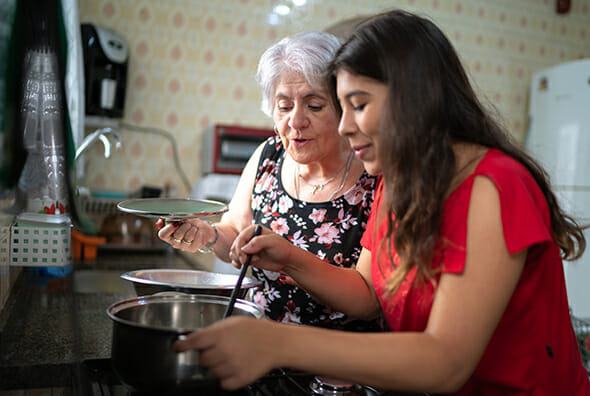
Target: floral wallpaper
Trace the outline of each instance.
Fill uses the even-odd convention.
[[[529,81],[533,73],[566,61],[590,57],[590,0],[572,0],[569,13],[556,13],[557,0],[217,0],[79,0],[80,21],[112,29],[126,38],[130,49],[129,69],[124,122],[141,127],[157,128],[168,132],[176,142],[181,169],[192,184],[201,176],[202,134],[212,125],[221,123],[255,127],[272,128],[272,123],[260,110],[260,94],[254,79],[258,58],[266,48],[282,37],[304,29],[324,30],[344,20],[393,8],[399,8],[429,16],[445,31],[456,47],[479,93],[498,110],[517,142],[522,143],[526,134]],[[119,128],[123,148],[108,159],[103,158],[103,146],[97,144],[88,152],[85,183],[94,191],[106,190],[124,192],[135,191],[143,185],[170,186],[173,195],[187,196],[190,192],[174,164],[174,151],[169,139],[157,134],[147,134],[134,129]]]

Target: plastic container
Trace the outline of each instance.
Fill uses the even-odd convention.
[[[10,226],[0,226],[0,266],[9,265],[9,258],[10,236]]]
[[[101,237],[91,236],[85,235],[78,231],[71,229],[71,237],[72,255],[75,260],[96,260],[98,249],[98,245],[107,243],[107,237]]]
[[[8,298],[11,286],[10,278],[9,253],[10,225],[0,225],[0,310],[1,310]]]
[[[65,216],[25,213],[18,216],[11,228],[10,241],[10,266],[60,267],[71,264],[71,235],[70,231],[71,225],[69,217]]]

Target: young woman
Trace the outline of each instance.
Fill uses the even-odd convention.
[[[399,10],[381,14],[361,26],[337,52],[333,64],[337,95],[343,111],[339,129],[370,174],[382,174],[356,270],[317,265],[309,255],[284,251],[269,231],[251,240],[252,228],[246,229],[235,241],[230,254],[236,266],[244,262],[246,254],[255,254],[252,265],[283,272],[323,302],[352,315],[369,318],[383,311],[392,332],[362,335],[237,318],[221,321],[177,344],[176,349],[199,348],[202,362],[229,388],[241,387],[274,367],[286,366],[392,390],[468,395],[590,395],[588,373],[584,370],[569,315],[562,259],[580,257],[586,245],[581,228],[561,210],[541,168],[511,142],[478,101],[454,49],[442,32],[431,21]],[[254,364],[248,357],[261,356]]]

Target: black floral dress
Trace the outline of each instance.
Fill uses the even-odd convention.
[[[360,240],[365,228],[372,203],[376,179],[364,172],[355,185],[342,196],[331,201],[320,203],[312,203],[299,200],[286,193],[281,181],[280,172],[286,154],[279,137],[272,137],[267,140],[258,166],[252,200],[253,222],[271,229],[288,240],[294,245],[311,252],[323,260],[342,267],[354,267],[359,257],[361,249]],[[254,294],[254,302],[263,307],[268,318],[276,321],[297,323],[329,328],[356,331],[383,331],[383,320],[368,322],[348,317],[317,302],[305,291],[297,287],[282,282],[279,273],[253,268],[253,276],[262,282],[261,286]]]

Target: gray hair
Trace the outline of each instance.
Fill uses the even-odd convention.
[[[266,50],[260,58],[256,75],[256,79],[262,90],[261,110],[267,115],[271,117],[274,104],[274,97],[277,80],[285,70],[289,70],[301,73],[312,87],[324,89],[328,88],[327,78],[328,66],[341,43],[340,39],[330,33],[319,31],[305,31],[283,39]]]

